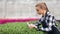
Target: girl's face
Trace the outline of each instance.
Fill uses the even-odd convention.
[[[44,14],[44,10],[39,7],[36,7],[36,10],[39,15]]]

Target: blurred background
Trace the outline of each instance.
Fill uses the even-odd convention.
[[[0,0],[0,18],[38,18],[37,15],[35,8],[35,5],[40,2],[46,2],[47,5],[50,12],[54,15],[57,20],[59,20],[60,18],[60,0]]]

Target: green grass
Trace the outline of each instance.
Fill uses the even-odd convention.
[[[36,31],[36,29],[33,28],[33,29],[29,29],[27,25],[25,22],[19,23],[17,21],[16,23],[6,23],[6,24],[0,24],[0,34],[43,34],[43,32],[42,31]],[[30,22],[31,23],[31,22]],[[59,25],[60,25],[60,24]],[[60,27],[60,26],[59,27]]]
[[[36,29],[29,29],[26,23],[6,23],[8,24],[3,24],[1,25],[0,23],[0,34],[43,34],[43,32],[39,31],[34,30]]]

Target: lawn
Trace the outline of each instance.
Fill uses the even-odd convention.
[[[17,23],[12,23],[0,24],[0,34],[41,34],[44,33],[40,31],[36,31],[35,29],[29,29],[26,23],[21,23],[15,22]]]
[[[21,23],[17,22],[16,23],[12,23],[0,24],[0,34],[43,34],[43,32],[41,31],[37,31],[33,28],[34,29],[29,29],[26,23],[24,22]]]

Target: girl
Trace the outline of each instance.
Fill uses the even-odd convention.
[[[46,3],[39,3],[35,6],[36,8],[37,14],[42,15],[42,17],[38,20],[40,21],[35,24],[29,24],[29,28],[35,28],[39,31],[42,30],[40,31],[47,32],[47,34],[60,34],[60,33],[56,27],[55,18],[52,14],[51,15],[46,5]],[[40,29],[39,25],[42,24],[42,27]]]

